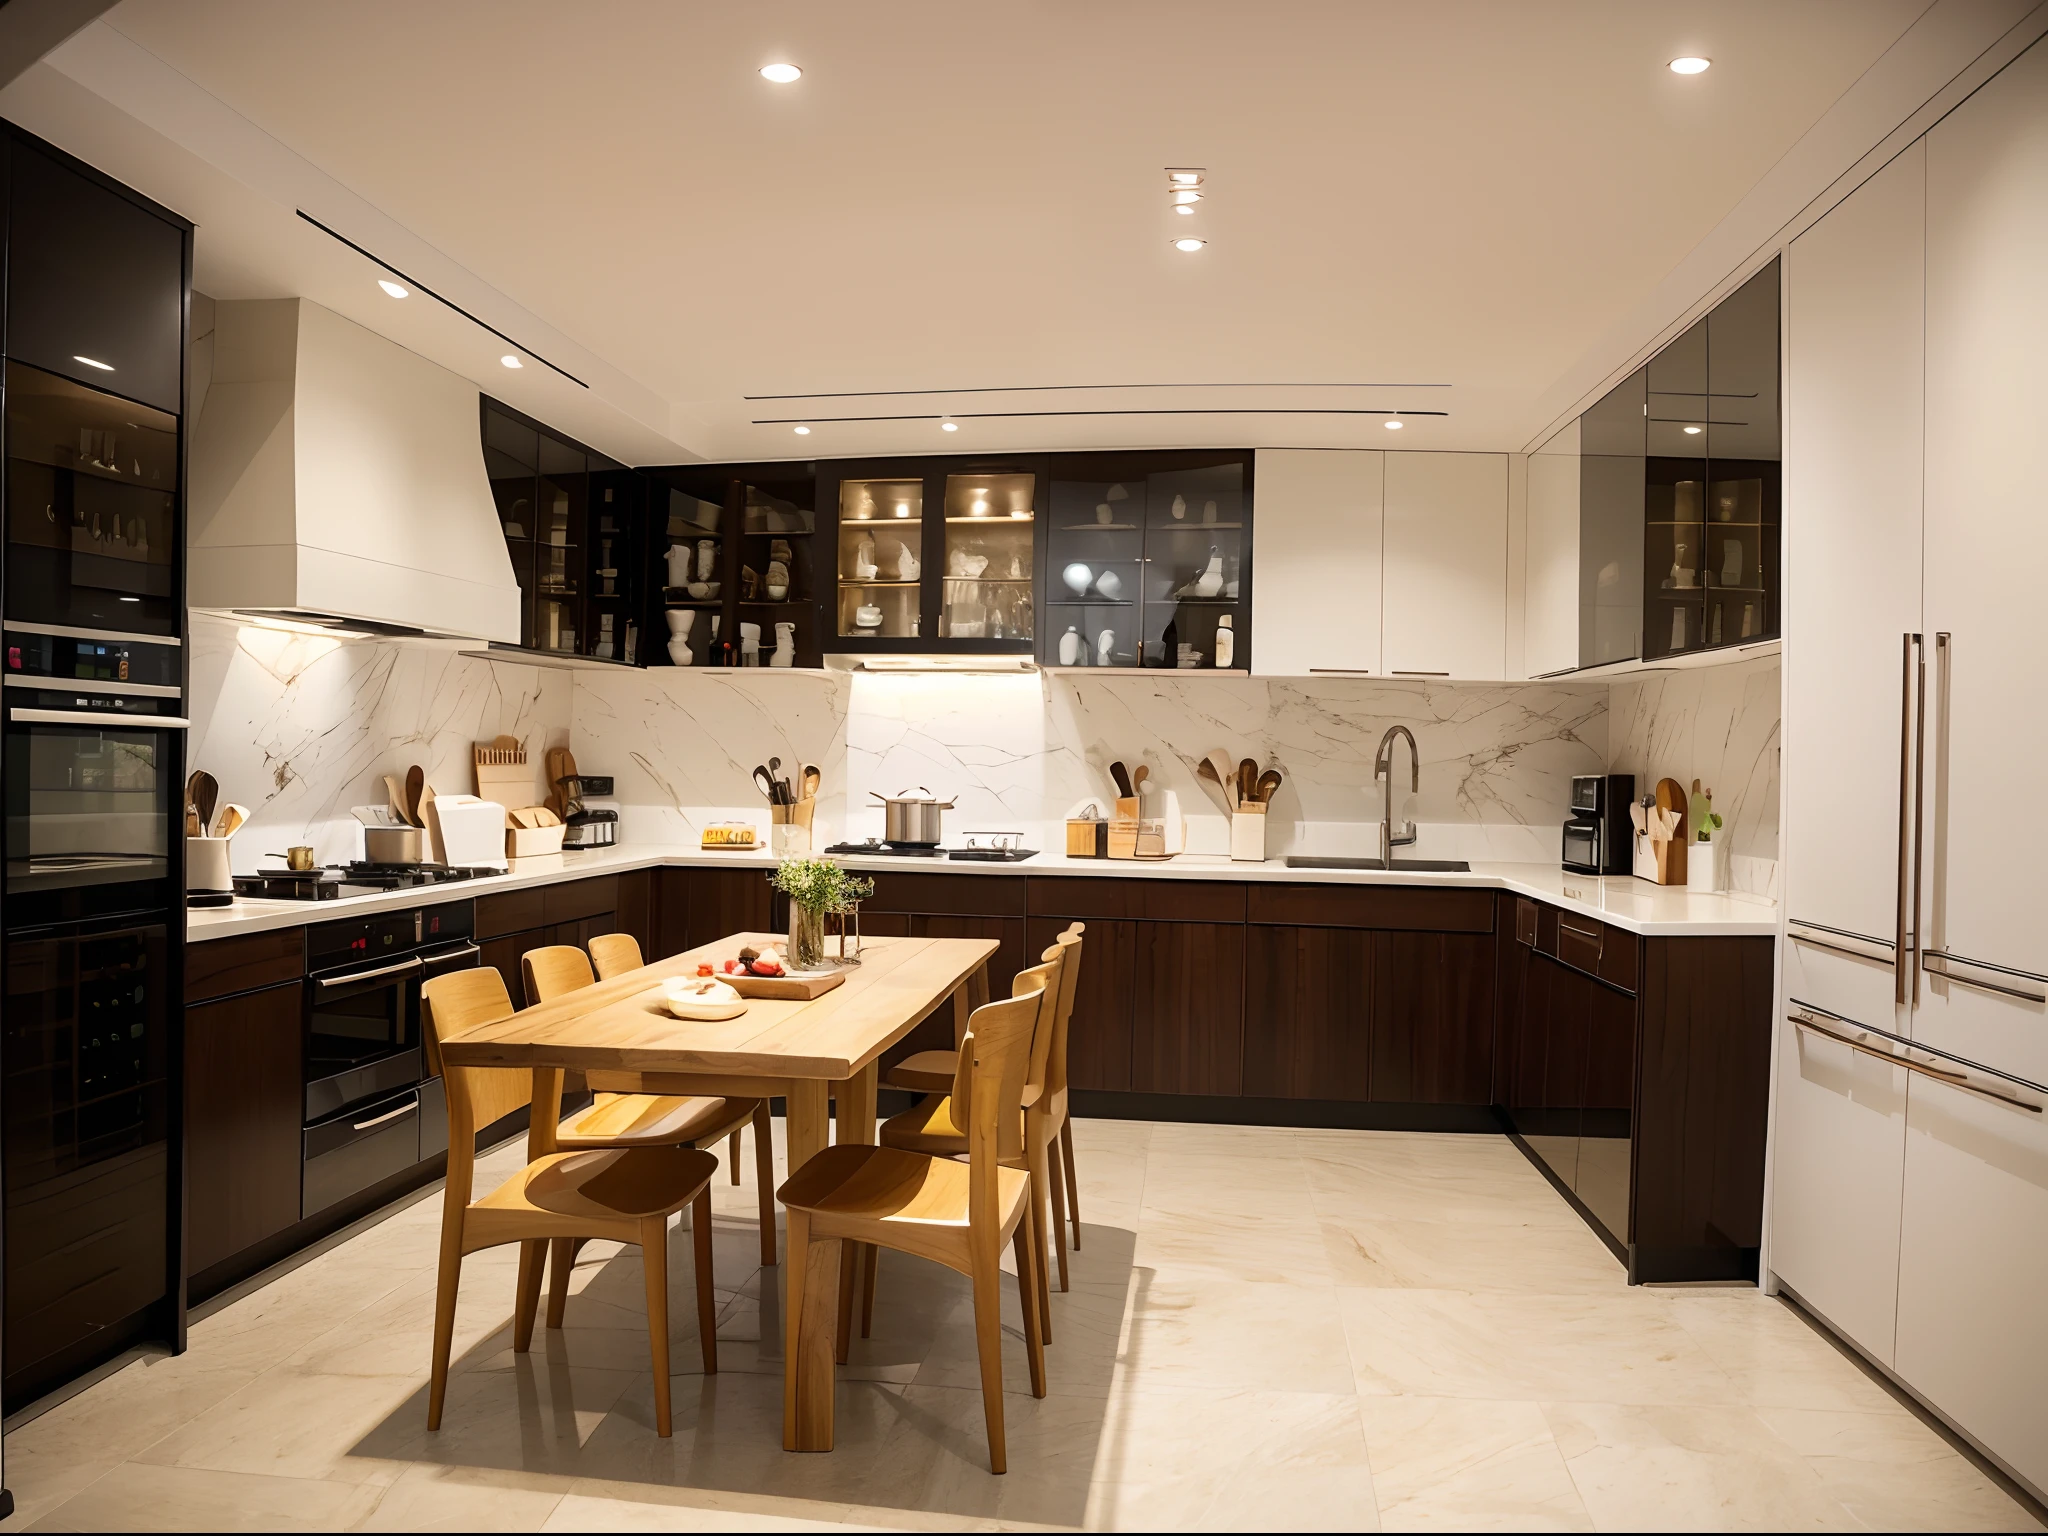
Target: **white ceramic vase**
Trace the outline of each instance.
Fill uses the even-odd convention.
[[[1091,567],[1082,562],[1075,562],[1066,566],[1062,572],[1062,580],[1076,598],[1085,595],[1095,578],[1095,574]]]
[[[1095,665],[1108,666],[1112,664],[1115,636],[1112,630],[1106,628],[1100,631],[1096,641]]]
[[[697,574],[700,581],[710,581],[715,570],[717,547],[716,541],[709,539],[699,540],[697,547],[698,565]]]
[[[760,649],[761,627],[759,623],[743,622],[740,626],[741,644],[740,642],[741,666],[760,666]]]
[[[779,622],[775,625],[776,645],[768,664],[773,667],[791,667],[794,659],[794,632],[796,625],[792,622]]]
[[[1212,545],[1208,564],[1194,584],[1195,596],[1206,598],[1216,596],[1221,590],[1224,582],[1223,569],[1223,559],[1220,549]]]
[[[690,581],[690,552],[687,545],[679,543],[669,545],[666,556],[668,587],[686,588]]]
[[[1077,626],[1070,626],[1059,640],[1059,655],[1061,666],[1076,666],[1081,664],[1086,648],[1086,643]]]

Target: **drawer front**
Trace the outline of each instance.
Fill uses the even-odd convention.
[[[1022,876],[958,875],[883,871],[870,875],[875,883],[875,895],[862,904],[863,911],[1023,918],[1025,910],[1025,881]]]
[[[498,893],[477,898],[474,905],[476,939],[486,939],[542,926],[545,922],[542,887]]]
[[[414,1166],[420,1159],[420,1094],[411,1088],[305,1130],[301,1216],[310,1217]]]
[[[275,931],[188,944],[186,951],[184,997],[190,1003],[298,980],[304,974],[304,929],[295,927]]]
[[[1221,923],[1244,922],[1246,913],[1246,890],[1244,884],[1173,879],[1061,877],[1036,877],[1029,880],[1027,897],[1031,915],[1083,919],[1128,919]]]
[[[615,911],[618,903],[618,881],[616,876],[604,876],[540,887],[544,922],[551,924],[573,922]]]
[[[1538,905],[1526,898],[1516,897],[1514,901],[1514,927],[1516,942],[1533,948],[1537,943]]]
[[[1638,936],[1589,918],[1562,911],[1556,915],[1554,955],[1560,962],[1626,991],[1635,992],[1638,980]]]
[[[1492,891],[1429,888],[1303,884],[1252,886],[1248,893],[1249,921],[1292,926],[1320,926],[1402,931],[1491,933],[1494,925],[1495,895]]]

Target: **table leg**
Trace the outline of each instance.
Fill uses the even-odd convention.
[[[968,979],[969,1004],[971,1008],[977,1008],[990,1002],[990,984],[986,961]]]
[[[841,1242],[834,1240],[800,1243],[793,1220],[787,1265],[795,1307],[789,1339],[803,1344],[786,1352],[785,1447],[792,1450],[830,1451],[834,1436],[834,1351],[832,1343],[838,1305]],[[787,1164],[792,1175],[828,1144],[830,1085],[821,1080],[794,1080],[787,1085]]]
[[[842,1145],[874,1145],[876,1138],[878,1075],[879,1063],[874,1061],[854,1076],[833,1086],[837,1100],[836,1141]],[[839,1363],[846,1363],[850,1346],[855,1285],[866,1268],[859,1251],[866,1245],[854,1244],[851,1253],[842,1259],[839,1278],[835,1357]]]

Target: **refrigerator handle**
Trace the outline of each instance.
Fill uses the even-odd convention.
[[[1915,659],[1923,638],[1915,632],[1903,633],[1900,713],[1901,731],[1899,782],[1899,816],[1895,895],[1895,1003],[1903,1008],[1909,1002],[1909,947],[1913,941],[1908,927],[1909,869],[1911,863],[1916,792],[1914,731],[1916,712],[1914,706]]]
[[[1926,803],[1925,743],[1927,711],[1927,664],[1924,640],[1916,636],[1916,689],[1913,756],[1914,806],[1912,842],[1911,932],[1913,947],[1909,1002],[1917,1009],[1922,966],[1923,932],[1923,843],[1929,808]]]

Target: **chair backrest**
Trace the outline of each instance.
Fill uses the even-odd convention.
[[[571,945],[553,945],[527,951],[521,959],[527,1006],[537,1005],[596,983],[590,960],[581,949]]]
[[[978,1227],[991,1207],[1000,1162],[1018,1160],[1022,1154],[1022,1099],[1032,1034],[1041,1009],[1043,986],[1022,995],[984,1005],[974,1011],[960,1051],[953,1092],[954,1119],[967,1133],[970,1168],[970,1221]]]
[[[443,1077],[449,1120],[448,1192],[450,1200],[468,1204],[477,1130],[531,1103],[533,1074],[526,1069],[460,1067],[440,1059],[439,1040],[478,1026],[510,1017],[515,1011],[499,971],[489,966],[440,974],[422,983],[422,1031],[429,1064]]]
[[[1060,994],[1051,1034],[1051,1044],[1044,1075],[1045,1091],[1049,1096],[1064,1093],[1068,1085],[1068,1046],[1070,1026],[1081,972],[1084,925],[1076,921],[1056,940],[1056,947],[1063,951],[1060,975]]]
[[[643,968],[645,963],[639,943],[631,934],[612,933],[593,937],[589,940],[588,951],[597,979],[606,980]]]
[[[1012,998],[1035,994],[1040,998],[1039,1013],[1034,1026],[1025,1079],[1026,1088],[1044,1087],[1047,1063],[1050,1054],[1057,1000],[1061,992],[1060,974],[1064,955],[1056,944],[1045,952],[1039,965],[1018,972],[1013,980]]]

